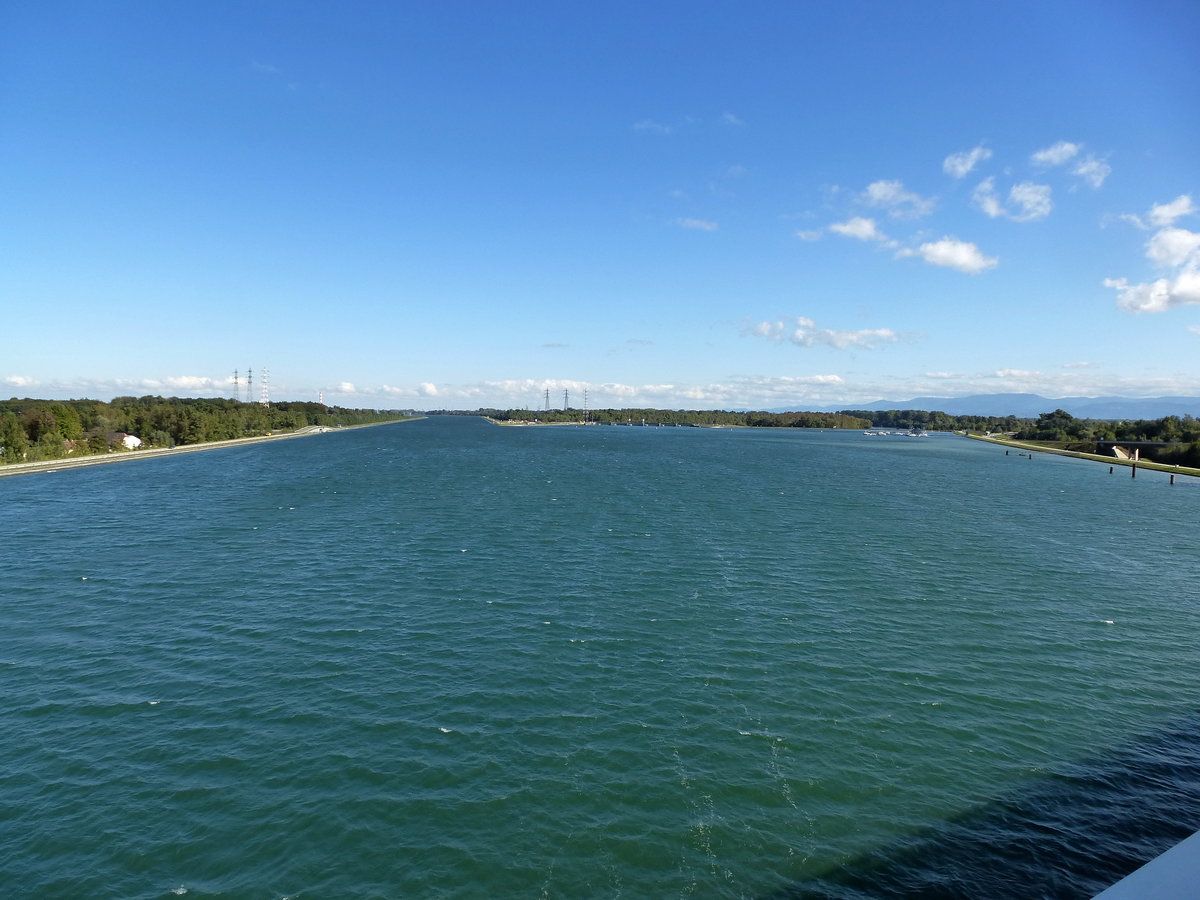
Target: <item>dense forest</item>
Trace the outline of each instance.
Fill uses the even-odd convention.
[[[14,398],[0,403],[0,464],[57,459],[124,449],[121,442],[126,434],[140,438],[142,448],[160,448],[264,435],[291,430],[310,425],[343,426],[395,421],[404,417],[401,413],[331,407],[312,402],[244,403],[229,399],[187,399],[146,396],[138,398],[121,396],[109,402],[90,400],[56,401]]]

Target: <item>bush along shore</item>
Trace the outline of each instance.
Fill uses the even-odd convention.
[[[117,397],[113,401],[12,399],[0,402],[0,470],[11,465],[77,460],[82,458],[170,449],[245,440],[257,440],[310,429],[345,427],[399,421],[410,416],[400,412],[331,407],[318,403],[285,401],[268,405],[224,399],[182,399],[156,397]]]

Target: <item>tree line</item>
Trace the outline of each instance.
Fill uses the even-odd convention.
[[[581,410],[572,408],[546,410],[481,408],[476,410],[450,410],[428,411],[426,415],[471,415],[484,416],[497,421],[510,421],[552,423],[579,423],[585,421],[601,424],[627,425],[713,426],[833,428],[858,429],[869,427],[870,422],[859,416],[841,413],[797,412],[776,413],[752,411],[702,410],[668,410],[648,408],[600,409]]]
[[[0,464],[59,459],[123,449],[119,437],[128,434],[140,438],[143,447],[160,448],[264,435],[314,425],[334,427],[394,421],[404,417],[399,412],[331,407],[320,403],[284,401],[267,405],[224,399],[143,397],[118,397],[109,402],[90,400],[56,401],[14,398],[0,402]]]
[[[1066,449],[1087,452],[1095,452],[1097,441],[1158,442],[1166,446],[1141,448],[1141,456],[1154,461],[1200,468],[1200,421],[1190,415],[1180,416],[1173,415],[1153,420],[1112,420],[1078,419],[1060,408],[1043,414],[1015,434],[1017,439],[1055,443]]]

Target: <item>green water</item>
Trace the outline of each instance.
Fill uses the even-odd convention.
[[[434,418],[283,442],[0,480],[0,886],[8,897],[757,897],[802,885],[884,847],[1010,797],[1074,761],[1122,744],[1198,709],[1196,486],[1142,472],[1136,480],[1078,460],[1018,458],[947,434],[918,439],[780,430],[495,427],[478,419]]]

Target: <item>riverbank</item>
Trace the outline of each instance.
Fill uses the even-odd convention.
[[[1200,469],[1192,468],[1141,460],[1126,459],[1044,446],[1038,443],[1018,441],[1010,438],[1000,438],[988,435],[973,434],[968,432],[964,435],[970,439],[1022,450],[1077,458],[1106,463],[1112,466],[1120,466],[1159,471],[1171,474],[1200,477]]]
[[[180,446],[169,448],[127,450],[70,458],[0,465],[0,477],[28,474],[55,472],[59,470],[165,456],[169,456],[286,439],[344,430],[373,427],[413,420],[416,416],[389,422],[376,422],[359,425],[331,427],[327,426],[308,426],[289,432]]]

